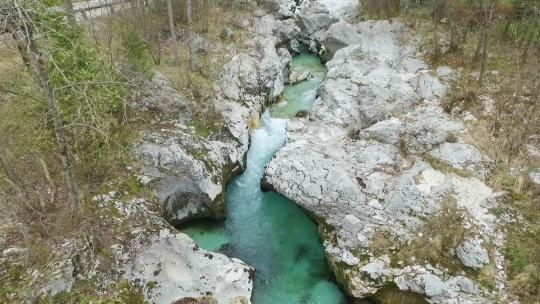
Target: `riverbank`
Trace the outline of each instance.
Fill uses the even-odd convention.
[[[471,301],[475,303],[488,303],[508,300],[505,264],[503,253],[504,222],[491,211],[500,206],[502,196],[491,189],[484,181],[491,165],[491,159],[467,141],[467,131],[462,120],[445,114],[440,103],[457,72],[444,66],[431,70],[421,57],[417,38],[400,21],[341,21],[314,1],[303,5],[297,17],[314,40],[322,45],[316,50],[327,54],[328,75],[319,92],[312,116],[294,119],[288,124],[286,143],[267,167],[265,180],[273,189],[298,203],[316,218],[324,230],[323,237],[326,252],[336,276],[349,295],[357,299],[366,297],[389,285],[396,284],[399,289],[423,294],[431,303],[450,303],[454,301]],[[325,41],[330,42],[331,47],[325,47]]]

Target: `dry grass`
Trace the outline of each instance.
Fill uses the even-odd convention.
[[[256,129],[260,126],[261,122],[260,114],[256,113],[252,115],[251,115],[249,119],[247,124],[250,130],[252,130]]]
[[[424,263],[428,263],[442,269],[447,269],[454,273],[459,273],[465,268],[455,255],[455,249],[464,239],[470,235],[471,231],[464,228],[463,210],[459,210],[451,194],[449,194],[443,199],[442,206],[442,210],[440,214],[427,220],[421,231],[422,235],[412,240],[410,245],[402,247],[395,255],[395,260],[408,261],[411,257],[415,257],[417,262]]]
[[[445,162],[441,160],[426,153],[422,156],[423,160],[424,160],[430,164],[434,169],[444,173],[453,173],[459,176],[466,178],[471,176],[471,175],[468,171],[452,167],[452,166]]]
[[[407,22],[424,37],[425,42],[423,49],[428,55],[433,69],[443,64],[460,70],[460,76],[454,83],[453,90],[441,104],[447,113],[454,114],[472,113],[478,120],[466,123],[468,131],[465,141],[476,146],[495,161],[495,166],[487,182],[496,191],[503,191],[507,193],[506,207],[523,215],[523,220],[508,225],[506,256],[508,263],[508,276],[512,292],[520,297],[523,303],[537,303],[540,283],[540,258],[538,252],[540,245],[540,219],[538,191],[532,188],[527,176],[528,168],[540,168],[540,159],[530,154],[528,150],[528,145],[539,146],[540,130],[540,77],[538,73],[540,65],[540,48],[532,46],[524,58],[523,45],[519,41],[505,38],[497,32],[502,28],[502,21],[495,21],[489,40],[486,76],[483,85],[479,85],[474,73],[479,71],[479,62],[473,60],[480,33],[469,33],[468,37],[455,52],[446,53],[447,47],[441,43],[449,33],[445,25],[440,25],[436,28],[427,21],[424,13],[423,17],[414,16]],[[478,273],[478,278],[484,285],[492,286],[494,266],[489,264]],[[438,242],[431,245],[438,251],[441,247]],[[436,256],[426,256],[427,260],[436,260]],[[525,168],[521,172],[515,168]],[[423,254],[420,250],[413,254]],[[453,263],[446,263],[451,268]]]
[[[374,255],[378,256],[391,253],[391,250],[396,243],[396,241],[394,237],[389,231],[385,230],[380,230],[375,232],[370,241],[369,248]]]
[[[400,12],[400,8],[401,0],[359,0],[360,4],[359,6],[361,15],[364,15],[369,18],[384,19],[391,18],[397,16]]]

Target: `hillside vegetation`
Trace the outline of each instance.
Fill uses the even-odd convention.
[[[135,103],[145,91],[148,82],[157,70],[170,78],[175,88],[197,105],[195,127],[204,135],[221,123],[209,100],[212,95],[212,84],[225,59],[195,44],[198,40],[242,46],[242,29],[237,29],[233,37],[223,38],[223,28],[234,27],[250,8],[238,1],[194,1],[189,8],[186,1],[172,1],[172,21],[168,15],[167,1],[154,1],[149,7],[141,2],[115,12],[86,19],[58,10],[67,2],[58,0],[17,2],[8,0],[0,2],[1,31],[0,60],[0,207],[4,211],[0,217],[0,249],[16,248],[15,258],[0,259],[0,303],[14,303],[32,299],[37,290],[32,290],[39,281],[34,275],[56,263],[58,248],[67,240],[90,240],[100,261],[99,271],[110,271],[110,246],[118,241],[114,233],[126,233],[110,221],[108,211],[100,209],[93,197],[112,191],[123,194],[124,198],[141,197],[153,202],[155,198],[149,187],[141,184],[132,171],[134,160],[133,148],[138,142],[141,130],[156,128],[151,124],[160,113],[140,109]],[[143,301],[141,290],[124,281],[112,282],[106,291],[91,288],[93,282],[83,280],[76,285],[73,295],[61,294],[53,299],[42,299],[43,303],[83,303],[99,301],[106,303],[138,303]]]
[[[470,113],[474,117],[466,122],[470,135],[469,142],[484,151],[494,160],[496,165],[488,181],[494,189],[505,193],[506,207],[496,213],[506,216],[510,214],[518,219],[507,226],[506,256],[508,260],[508,274],[512,292],[519,296],[524,303],[537,303],[540,291],[540,186],[532,182],[531,172],[538,172],[540,162],[540,2],[532,0],[407,1],[391,0],[380,1],[361,0],[361,17],[366,18],[384,18],[398,17],[421,36],[422,50],[434,68],[446,65],[458,70],[460,77],[454,81],[452,92],[445,98],[443,106],[447,113],[467,118]]]

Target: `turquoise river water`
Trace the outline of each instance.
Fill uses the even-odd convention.
[[[181,231],[191,236],[202,249],[223,252],[231,256],[238,257],[256,269],[256,273],[252,298],[253,304],[336,304],[347,303],[346,298],[334,283],[325,258],[324,250],[319,237],[316,224],[293,202],[275,192],[262,192],[260,186],[265,167],[279,148],[284,144],[287,119],[293,117],[301,110],[311,110],[320,84],[327,72],[317,56],[302,54],[293,59],[292,63],[293,68],[299,70],[309,70],[313,77],[295,85],[287,86],[284,92],[282,101],[274,105],[262,115],[260,126],[251,132],[251,143],[247,158],[247,167],[243,174],[232,181],[227,191],[228,217],[224,223],[199,223],[191,225]]]

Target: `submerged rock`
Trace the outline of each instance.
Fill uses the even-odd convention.
[[[301,71],[293,70],[290,72],[289,79],[289,84],[292,85],[293,85],[308,79],[311,75],[309,71]]]

